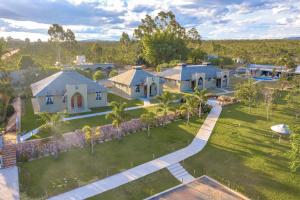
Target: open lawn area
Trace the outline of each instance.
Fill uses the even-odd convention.
[[[167,169],[164,169],[159,171],[127,184],[121,186],[115,189],[106,192],[88,199],[89,200],[110,200],[114,199],[121,200],[140,200],[161,192],[175,186],[180,184],[180,182],[171,175]]]
[[[294,124],[300,124],[300,119],[296,120],[294,115],[290,109],[285,106],[286,102],[282,101],[278,107],[273,113],[269,121],[266,120],[266,111],[265,106],[261,105],[250,113],[247,107],[238,104],[224,107],[222,113],[211,138],[208,144],[202,152],[184,161],[183,166],[192,174],[195,169],[197,178],[204,174],[208,175],[227,185],[233,189],[237,190],[252,199],[263,199],[298,200],[300,196],[300,171],[293,175],[289,172],[288,165],[288,161],[285,156],[285,154],[289,148],[288,143],[288,139],[282,139],[280,143],[277,135],[273,135],[270,129],[270,126],[281,123],[285,123],[291,126]]]
[[[108,102],[116,101],[119,102],[123,102],[127,103],[127,107],[143,106],[144,102],[138,99],[133,99],[129,100],[119,96],[115,94],[109,93],[107,94]],[[110,110],[111,110],[111,106],[105,106],[107,107],[92,108],[90,112],[75,114],[66,114],[66,116],[74,116],[78,115],[94,113],[107,111]]]
[[[77,129],[81,129],[86,125],[93,127],[109,124],[111,124],[111,120],[107,119],[105,115],[100,115],[102,116],[88,117],[90,118],[77,119],[63,122],[58,125],[60,127],[58,127],[62,134],[65,133],[73,131]],[[141,108],[134,110],[126,111],[127,115],[128,115],[126,120],[129,120],[134,118],[138,118],[147,111],[155,112],[157,108],[158,107],[152,106],[154,107]],[[48,137],[52,135],[51,131],[45,130],[41,130],[38,134],[33,136],[31,139],[35,139]],[[172,104],[174,108],[179,106],[181,104],[174,103]]]
[[[133,167],[153,159],[172,152],[177,149],[185,147],[191,142],[202,123],[204,118],[193,118],[188,126],[185,120],[180,120],[167,125],[164,127],[159,127],[151,129],[151,137],[147,136],[146,131],[125,136],[121,142],[116,140],[100,144],[95,146],[95,153],[91,156],[89,147],[82,149],[77,149],[61,154],[57,160],[52,157],[48,157],[25,163],[19,164],[20,172],[20,186],[21,194],[23,199],[27,198],[31,199],[35,198],[39,199],[43,197],[47,194],[51,196],[91,182]],[[166,186],[172,186],[173,180],[167,181]],[[139,195],[145,195],[142,188]],[[151,186],[151,187],[159,189],[159,186]],[[142,183],[137,185],[143,186]]]
[[[27,132],[37,128],[42,125],[41,121],[39,121],[38,115],[34,114],[32,105],[31,100],[30,98],[26,99],[23,99],[22,103],[23,108],[22,113],[21,126],[22,132]],[[126,102],[128,107],[132,107],[136,106],[143,105],[143,102],[139,100],[128,100],[118,96],[114,94],[108,93],[108,102],[115,101],[117,101]],[[82,114],[86,114],[106,111],[111,110],[111,106],[105,106],[107,107],[96,108],[92,109],[92,111],[88,113],[84,113],[76,114],[72,115],[73,116]],[[71,116],[70,115],[66,115],[69,116]]]

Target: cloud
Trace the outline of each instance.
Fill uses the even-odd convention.
[[[1,34],[10,35],[14,37],[22,37],[22,33],[28,33],[29,37],[47,39],[47,31],[49,26],[54,23],[62,24],[65,28],[69,28],[75,32],[77,39],[87,39],[90,37],[94,39],[101,39],[118,40],[123,31],[132,34],[134,29],[139,25],[141,20],[147,14],[154,16],[161,11],[173,11],[178,21],[184,26],[188,28],[195,27],[199,30],[203,38],[217,39],[228,38],[243,38],[262,37],[268,35],[260,33],[267,33],[271,36],[275,32],[282,29],[279,28],[285,25],[285,31],[281,33],[274,34],[274,38],[280,35],[295,34],[300,35],[299,29],[300,23],[299,10],[300,12],[300,2],[297,0],[288,0],[284,1],[274,0],[196,0],[145,0],[141,1],[131,0],[46,0],[42,1],[24,0],[16,1],[0,1],[0,30]]]

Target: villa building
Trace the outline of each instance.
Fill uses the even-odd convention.
[[[90,108],[101,107],[107,105],[107,89],[103,86],[84,76],[72,70],[63,70],[52,75],[35,83],[31,84],[31,88],[33,96],[32,100],[34,111],[35,113],[42,112],[48,112],[52,113],[57,112],[63,112],[74,113],[85,112],[90,111]]]
[[[287,73],[291,71],[292,70],[287,69],[287,67],[285,66],[279,66],[267,65],[253,64],[249,64],[247,68],[247,73],[252,77],[263,77],[261,76],[270,77],[277,77],[279,78],[282,73]]]
[[[192,91],[197,88],[199,89],[218,88],[227,88],[229,85],[229,70],[222,70],[214,66],[208,65],[196,65],[178,64],[176,67],[165,70],[158,75],[165,80],[164,86],[168,88],[174,89],[180,92],[188,92]]]
[[[116,76],[109,79],[112,82],[113,86],[113,90],[117,91],[120,95],[126,96],[126,97],[135,99],[140,98],[148,98],[154,97],[161,94],[162,92],[162,80],[157,76],[151,73],[146,71],[140,66],[134,66],[129,70]]]

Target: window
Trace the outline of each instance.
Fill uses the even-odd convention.
[[[140,85],[136,85],[135,92],[138,93],[140,92]]]
[[[96,92],[96,100],[101,100],[101,92]]]
[[[53,104],[53,97],[51,96],[46,96],[46,104],[48,105]]]

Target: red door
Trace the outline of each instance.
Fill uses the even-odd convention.
[[[78,108],[82,107],[82,96],[81,95],[77,95],[77,106]]]

